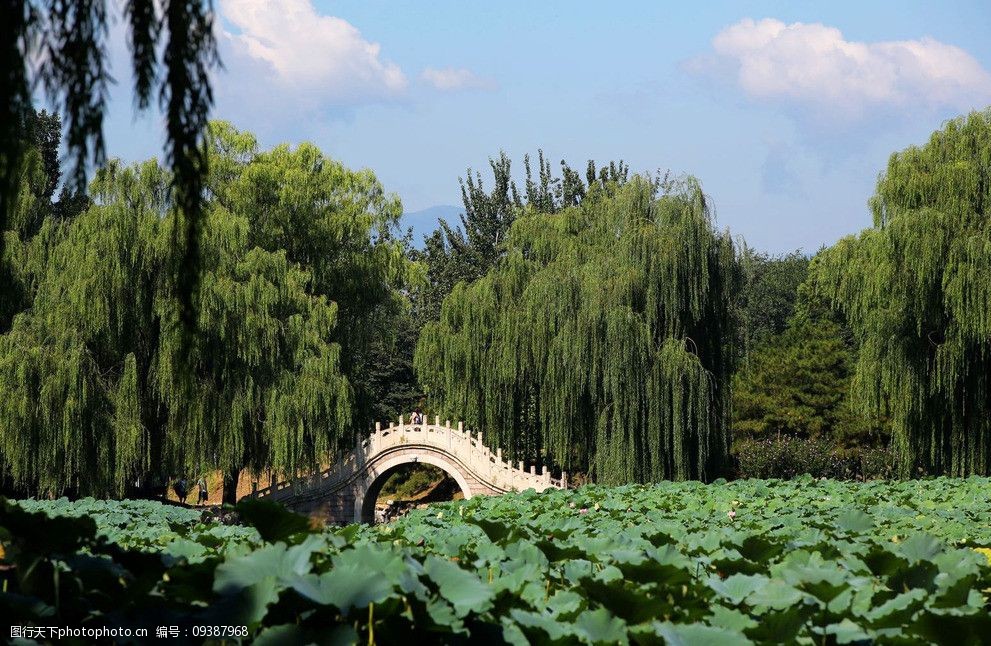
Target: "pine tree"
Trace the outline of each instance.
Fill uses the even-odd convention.
[[[851,400],[851,386],[857,353],[848,332],[837,317],[817,303],[801,297],[796,310],[782,333],[765,337],[751,353],[748,360],[733,377],[733,439],[806,438],[825,441],[845,450],[867,445],[886,445],[888,430],[883,419],[859,413]]]

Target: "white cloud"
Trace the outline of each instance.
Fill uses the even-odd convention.
[[[222,44],[231,51],[223,52],[228,68],[237,71],[239,84],[258,83],[259,68],[285,88],[305,91],[312,98],[339,105],[394,98],[403,94],[409,82],[399,66],[382,58],[380,45],[366,40],[357,28],[341,18],[318,14],[309,0],[220,0],[221,17],[237,31],[222,30]],[[229,64],[232,52],[237,60]],[[256,78],[243,78],[253,73]]]
[[[747,18],[724,29],[711,41],[716,55],[690,61],[690,68],[697,71],[728,66],[736,81],[747,94],[757,99],[776,100],[801,104],[835,117],[856,118],[875,108],[901,108],[905,107],[948,108],[964,111],[991,103],[991,74],[963,49],[927,37],[916,40],[860,42],[846,40],[840,30],[817,23],[785,23],[775,19],[752,20]]]
[[[431,68],[425,68],[421,74],[422,79],[437,89],[445,91],[463,89],[495,89],[496,83],[489,79],[480,78],[469,70],[461,68],[445,68],[441,69]]]

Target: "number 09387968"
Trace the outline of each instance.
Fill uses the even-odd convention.
[[[248,631],[247,626],[213,625],[203,625],[201,626],[193,626],[191,630],[192,636],[197,637],[248,637]]]

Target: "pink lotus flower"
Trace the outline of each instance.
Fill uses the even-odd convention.
[[[579,513],[584,514],[588,513],[588,509],[587,508],[583,508],[579,510]]]
[[[733,518],[736,516],[736,512],[733,510],[731,510],[727,512],[728,517],[732,519]]]

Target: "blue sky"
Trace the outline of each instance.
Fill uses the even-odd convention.
[[[757,248],[780,252],[801,248],[810,252],[871,224],[866,202],[890,152],[922,142],[949,117],[991,104],[991,10],[986,2],[753,2],[747,3],[571,2],[351,0],[217,0],[221,53],[227,69],[216,76],[216,115],[257,134],[263,145],[310,140],[351,167],[371,167],[389,191],[399,194],[407,211],[460,202],[458,181],[468,167],[485,169],[489,158],[504,149],[520,167],[523,154],[542,148],[550,159],[583,168],[586,160],[625,159],[634,170],[668,169],[697,176],[716,207],[717,223]],[[134,116],[121,45],[113,49],[120,81],[106,126],[109,152],[130,161],[159,154],[161,138],[158,115]]]

